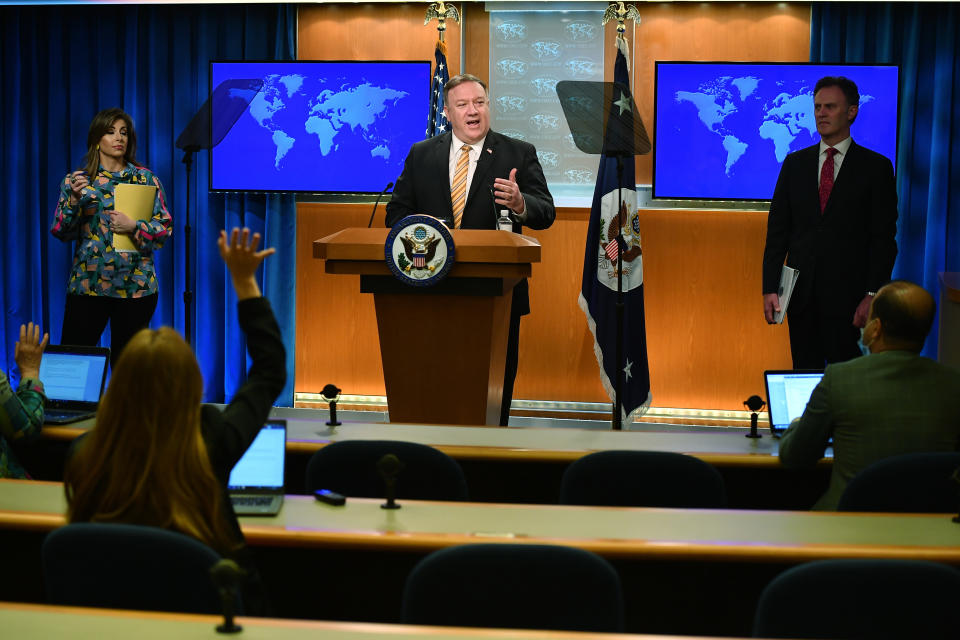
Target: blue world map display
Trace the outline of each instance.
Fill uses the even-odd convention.
[[[299,62],[211,62],[211,83],[216,88],[223,80],[261,79],[264,85],[221,142],[213,149],[211,159],[211,190],[258,191],[377,193],[399,176],[411,144],[423,138],[423,123],[429,108],[430,62]],[[233,99],[245,99],[241,91]]]
[[[898,76],[897,66],[723,63],[657,62],[653,194],[655,198],[764,200],[772,197],[779,169],[787,154],[819,142],[813,107],[813,89],[818,79],[827,75],[848,77],[859,85],[860,111],[851,129],[853,140],[896,161]]]

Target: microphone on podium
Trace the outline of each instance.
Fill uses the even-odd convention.
[[[368,224],[368,228],[370,228],[372,224],[374,217],[376,209],[382,197],[386,192],[394,186],[394,182],[390,181],[379,194],[375,202]]]

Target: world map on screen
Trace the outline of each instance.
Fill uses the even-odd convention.
[[[809,66],[803,76],[787,72],[788,68],[770,64],[766,70],[714,65],[694,65],[694,72],[658,85],[657,106],[657,197],[685,197],[767,199],[772,196],[779,168],[788,154],[819,142],[814,113],[813,90],[820,71],[810,77]],[[851,131],[856,142],[894,158],[896,137],[896,80],[894,75],[892,92],[873,93],[877,84],[860,82],[860,109]],[[733,74],[730,70],[747,72]]]
[[[412,83],[394,70],[394,74],[365,72],[312,73],[310,68],[294,67],[287,72],[261,74],[263,86],[216,150],[213,172],[215,188],[231,188],[224,183],[239,182],[244,189],[311,191],[378,192],[400,174],[406,154],[413,143],[422,137],[422,120],[426,117],[429,67],[423,64],[424,73]]]

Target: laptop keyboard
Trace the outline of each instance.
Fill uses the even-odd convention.
[[[270,505],[273,498],[272,496],[231,496],[231,501],[233,505],[248,506],[266,506]]]

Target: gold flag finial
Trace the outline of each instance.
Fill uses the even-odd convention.
[[[624,23],[628,19],[634,20],[635,25],[640,19],[640,14],[634,5],[626,5],[621,1],[617,2],[612,2],[606,9],[602,18],[602,24],[605,25],[610,19],[616,19],[618,23],[617,28],[618,34],[624,34],[626,29]]]
[[[446,28],[446,20],[450,19],[459,24],[461,20],[459,11],[453,4],[449,4],[442,0],[430,4],[427,9],[425,17],[424,25],[427,25],[433,19],[437,19],[438,23],[437,29],[440,41],[443,41]]]

